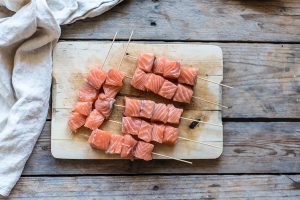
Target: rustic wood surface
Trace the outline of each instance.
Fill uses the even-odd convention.
[[[300,191],[300,132],[295,131],[300,128],[300,16],[300,2],[296,0],[269,0],[263,1],[255,0],[249,1],[233,0],[193,1],[149,0],[127,0],[101,16],[77,22],[71,25],[62,26],[62,40],[110,40],[116,30],[120,31],[120,39],[127,39],[131,29],[135,29],[133,40],[153,41],[184,42],[196,41],[220,46],[223,50],[224,64],[224,83],[234,86],[233,90],[223,88],[223,103],[233,107],[223,111],[224,135],[224,153],[218,160],[199,160],[191,166],[173,161],[165,160],[148,162],[112,161],[86,161],[53,159],[50,152],[50,115],[31,157],[27,163],[22,178],[12,193],[11,198],[44,198],[59,199],[63,197],[74,199],[98,198],[107,199],[152,199],[156,198],[169,199],[183,198],[198,199],[255,199],[299,199]]]
[[[22,198],[34,199],[38,198],[49,199],[60,199],[64,198],[73,199],[159,199],[249,199],[277,199],[281,198],[296,199],[300,198],[299,190],[300,186],[298,182],[300,179],[300,175],[256,175],[250,176],[246,175],[242,176],[224,175],[226,176],[212,175],[171,176],[158,175],[154,176],[92,176],[76,177],[72,176],[68,177],[24,177],[19,181],[11,198]]]
[[[202,41],[241,41],[286,42],[300,42],[300,20],[299,16],[300,10],[299,2],[296,0],[267,0],[263,1],[259,0],[244,1],[240,0],[231,0],[227,1],[219,0],[206,0],[202,1],[194,0],[185,1],[163,0],[142,0],[136,1],[132,0],[128,0],[101,16],[81,21],[71,25],[63,26],[62,39],[111,39],[113,34],[117,29],[121,31],[119,38],[127,39],[131,29],[135,29],[135,39],[144,40],[176,40],[189,41],[193,40]]]

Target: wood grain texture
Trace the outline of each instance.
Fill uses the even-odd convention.
[[[132,39],[147,40],[184,40],[189,41],[193,40],[210,41],[258,41],[281,42],[300,42],[300,19],[299,15],[300,11],[300,6],[298,0],[280,0],[274,1],[270,0],[264,1],[257,0],[251,1],[230,0],[226,2],[222,0],[208,0],[202,1],[192,0],[184,2],[183,1],[161,0],[151,1],[139,0],[137,1],[129,0],[122,3],[103,15],[93,18],[77,22],[71,25],[63,26],[62,39],[111,39],[116,30],[120,31],[118,38],[127,39],[131,30],[135,28],[135,33]]]
[[[295,132],[299,127],[299,123],[287,122],[261,123],[242,123],[228,122],[224,123],[224,151],[221,157],[215,160],[195,160],[192,165],[185,164],[170,160],[160,160],[148,162],[138,161],[133,162],[124,160],[68,160],[54,159],[51,154],[50,149],[50,122],[47,122],[34,150],[32,155],[26,165],[23,175],[49,175],[72,174],[140,174],[155,174],[159,173],[168,174],[172,174],[219,173],[223,174],[238,173],[299,173],[300,165],[300,145],[299,132]]]
[[[52,114],[51,151],[53,156],[57,158],[72,159],[118,159],[119,157],[115,155],[109,155],[91,148],[87,141],[91,131],[87,129],[80,129],[76,134],[72,134],[67,125],[71,113],[71,109],[77,100],[76,93],[85,81],[85,78],[91,68],[102,63],[103,63],[111,42],[81,41],[59,42],[53,52],[53,67]],[[199,69],[199,76],[206,74],[211,74],[210,79],[220,83],[223,78],[223,65],[222,52],[219,47],[212,45],[200,45],[197,43],[137,43],[131,42],[127,52],[131,55],[139,55],[142,48],[145,52],[154,52],[158,56],[164,56],[173,59],[180,59],[182,66],[192,66]],[[181,137],[204,142],[208,145],[183,140],[179,139],[177,145],[156,145],[153,152],[182,159],[214,159],[219,157],[222,152],[223,140],[223,128],[206,124],[201,124],[193,129],[189,129],[190,121],[182,120],[178,127]],[[213,104],[209,104],[201,100],[193,99],[190,104],[175,104],[175,106],[184,109],[182,116],[192,119],[199,119],[209,123],[222,124],[220,108]],[[124,83],[116,102],[117,105],[124,105],[124,96],[143,99],[150,99],[156,102],[173,103],[151,93],[139,91],[133,88],[130,84],[131,79],[125,78]],[[217,102],[221,104],[222,89],[218,85],[207,82],[198,82],[194,87],[194,96],[213,102]],[[126,42],[115,42],[103,70],[107,71],[112,68],[116,68],[122,57]],[[120,70],[126,73],[129,78],[133,76],[136,64],[136,60],[129,58],[125,58]],[[111,131],[116,134],[121,134],[121,125],[108,121],[100,127],[101,129]],[[124,108],[115,107],[112,114],[109,119],[121,122]],[[153,155],[153,159],[166,159],[166,157]],[[210,145],[218,146],[218,148],[208,146]]]
[[[164,199],[258,199],[278,199],[284,197],[288,199],[300,199],[300,175],[265,175],[241,176],[227,175],[223,176],[207,175],[179,176],[106,176],[66,177],[22,177],[13,190],[10,198],[34,199],[38,198],[49,199],[59,199],[63,198],[74,199]]]
[[[230,43],[222,44],[216,44],[222,48],[224,57],[224,83],[234,86],[234,89],[223,89],[223,103],[233,107],[223,111],[223,117],[228,118],[300,118],[300,44],[291,45],[285,44],[234,44]]]

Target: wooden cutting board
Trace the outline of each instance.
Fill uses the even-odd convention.
[[[106,155],[104,152],[92,149],[87,142],[88,137],[91,132],[90,130],[83,128],[76,134],[72,134],[67,127],[67,122],[71,113],[71,109],[76,101],[76,93],[79,87],[83,84],[88,71],[96,64],[101,64],[104,60],[111,42],[82,41],[78,42],[71,41],[69,42],[59,42],[54,50],[53,57],[53,77],[51,139],[51,150],[52,154],[55,158],[72,159],[115,159],[119,156]],[[199,68],[199,76],[207,76],[209,79],[220,83],[223,79],[223,64],[222,51],[219,47],[211,45],[202,45],[195,43],[135,43],[131,42],[128,51],[131,55],[138,55],[139,51],[149,52],[153,52],[157,55],[179,60],[184,66],[191,66]],[[215,126],[200,124],[193,129],[189,128],[191,121],[181,120],[180,127],[180,136],[218,146],[221,148],[216,148],[202,144],[181,140],[174,146],[160,145],[156,145],[154,151],[163,154],[183,159],[213,159],[217,158],[221,155],[223,146],[223,128]],[[193,102],[189,105],[185,104],[175,103],[175,106],[184,108],[183,117],[202,120],[213,123],[222,124],[221,109],[217,106],[193,98]],[[222,88],[215,84],[198,79],[197,85],[194,88],[194,95],[215,102],[222,103]],[[124,96],[153,100],[157,102],[169,103],[170,102],[154,94],[139,91],[130,86],[130,79],[126,78],[124,82],[124,86],[117,98],[117,104],[123,104]],[[126,43],[120,42],[116,42],[113,47],[104,69],[107,70],[110,68],[117,67],[122,55]],[[134,74],[136,60],[126,57],[122,65],[121,70],[127,73],[128,77]],[[100,128],[111,131],[116,134],[120,134],[121,128],[119,124],[108,121]],[[122,117],[123,108],[119,107],[115,107],[110,118],[111,120],[121,121]],[[162,157],[154,156],[154,159],[165,159]]]

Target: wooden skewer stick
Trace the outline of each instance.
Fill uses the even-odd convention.
[[[154,152],[151,153],[158,156],[164,157],[175,160],[182,162],[187,163],[192,165],[192,162],[184,160],[169,156]]]
[[[226,108],[228,109],[229,107],[223,105],[215,102],[209,101],[199,97],[193,96],[192,95],[193,98],[198,99],[205,102],[212,104],[217,105],[221,107]]]
[[[114,123],[121,124],[122,126],[122,122],[117,121],[113,120],[107,120],[113,122]]]
[[[219,148],[222,148],[214,145],[213,145],[202,142],[195,140],[179,136],[178,135],[178,139],[180,139],[192,142],[201,144],[217,148],[221,149]],[[113,120],[107,120],[112,122],[115,123],[122,125],[122,122],[117,121]]]
[[[120,67],[123,61],[125,56],[130,42],[133,34],[134,32],[132,29],[131,34],[128,41],[125,49],[121,60],[120,61],[118,68],[119,71],[120,69]]]
[[[195,121],[201,123],[215,126],[222,127],[224,126],[218,124],[207,122],[206,122],[199,120],[192,119],[183,117],[180,117],[181,119],[191,121]],[[125,107],[124,105],[120,105],[116,104],[114,106],[126,108]]]
[[[222,127],[224,126],[215,123],[205,122],[201,120],[197,120],[183,117],[179,117],[182,119],[190,121],[195,121],[201,123],[215,126]]]
[[[216,84],[220,85],[224,87],[231,88],[231,89],[235,87],[230,86],[220,83],[207,79],[199,76],[197,76],[197,78],[203,80]],[[126,56],[133,59],[138,60],[138,58],[127,53],[126,52]]]
[[[216,84],[220,85],[224,87],[231,88],[231,89],[234,87],[230,86],[220,83],[207,79],[199,76],[197,76],[197,78],[203,80]]]
[[[180,137],[180,136],[177,138],[184,140],[192,142],[201,144],[209,146],[216,148],[223,149],[221,147],[213,145],[199,141],[190,139],[188,138]]]
[[[118,33],[118,31],[117,31],[114,36],[109,49],[104,61],[102,67],[101,65],[101,69],[103,69],[103,67],[105,64],[109,55],[115,40]]]

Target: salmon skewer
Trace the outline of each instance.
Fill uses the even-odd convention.
[[[135,127],[135,132],[138,132],[138,134],[134,133],[135,134],[131,133],[128,127],[134,127],[133,122],[134,124],[134,120],[138,120],[139,119],[128,117],[123,117],[121,122],[110,120],[111,122],[120,124],[122,127],[122,133],[125,135],[135,135],[140,139],[146,142],[149,142],[154,141],[163,144],[175,145],[179,139],[188,141],[198,143],[216,148],[222,148],[217,146],[206,143],[191,139],[179,136],[179,130],[178,128],[162,124],[150,123],[147,122],[143,120],[142,119],[139,127]]]
[[[163,78],[162,76],[151,73],[144,73],[138,68],[136,68],[136,70],[132,78],[128,77],[132,79],[131,84],[133,87],[139,90],[145,91],[150,91],[163,97],[167,99],[171,99],[174,101],[185,103],[191,103],[192,98],[198,99],[205,102],[216,105],[226,108],[229,108],[226,106],[222,105],[218,103],[203,99],[200,97],[193,96],[193,90],[191,86],[184,84],[179,83],[177,85],[168,80]]]
[[[180,123],[180,119],[191,121],[199,123],[207,124],[215,126],[222,127],[222,125],[217,124],[188,118],[184,117],[182,117],[183,109],[179,108],[176,108],[174,105],[170,104],[155,103],[154,101],[148,100],[142,100],[125,97],[125,106],[121,105],[114,105],[120,107],[124,107],[124,116],[130,117],[134,117],[150,119],[151,121],[162,122],[168,124],[178,125]]]
[[[117,31],[114,36],[108,52],[106,56],[102,66],[96,65],[90,70],[87,76],[86,81],[77,93],[77,97],[79,102],[76,103],[72,109],[72,113],[73,112],[68,121],[68,126],[72,132],[76,132],[80,127],[84,125],[89,128],[93,129],[103,122],[101,113],[94,111],[92,115],[90,115],[92,111],[94,102],[97,98],[99,91],[103,84],[106,80],[107,74],[102,69],[105,64],[109,54],[114,42],[117,35]],[[110,113],[107,108],[107,112],[103,112],[102,106],[102,114],[107,118]],[[98,100],[97,105],[98,109],[99,107],[104,104],[99,101]]]
[[[140,52],[139,57],[132,56],[128,53],[126,53],[127,56],[136,60],[137,60],[137,66],[141,69],[146,72],[152,72],[159,75],[163,76],[166,78],[177,79],[178,83],[187,84],[193,86],[196,84],[198,78],[199,79],[213,83],[225,87],[229,88],[233,88],[234,87],[230,86],[210,80],[199,76],[197,76],[198,72],[198,69],[190,67],[182,67],[180,63],[176,61],[170,60],[164,57],[154,57],[155,61],[153,62],[153,66],[148,66],[146,70],[143,66],[144,62],[150,65],[150,62],[148,63],[144,61],[147,60],[147,55],[153,53],[141,53]]]
[[[178,142],[177,141],[179,134],[179,129],[171,126],[160,124],[150,123],[143,120],[141,120],[141,124],[138,131],[137,137],[142,140],[146,142],[157,141],[155,142],[161,143],[174,145]],[[137,134],[132,134],[130,131],[123,127],[127,127],[134,126],[133,124],[136,119],[129,117],[123,117],[122,119],[122,132],[124,135],[128,134],[132,135],[136,135]]]
[[[136,158],[148,161],[153,159],[152,155],[156,155],[176,160],[190,164],[193,164],[191,162],[154,152],[154,145],[146,142],[140,141],[135,140],[132,136],[128,135],[123,135],[125,136],[114,134],[108,131],[103,131],[96,128],[91,134],[88,140],[88,142],[92,148],[105,151],[105,153],[110,154],[119,154],[123,158],[128,158],[132,159]]]
[[[125,106],[124,115],[128,117],[139,117],[149,119],[152,121],[156,121],[165,123],[178,124],[179,124],[180,118],[183,112],[183,109],[177,108],[175,107],[171,104],[167,105],[162,103],[155,103],[154,101],[148,100],[144,100],[134,99],[127,97],[125,97]],[[171,111],[170,115],[169,111]]]

